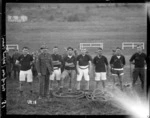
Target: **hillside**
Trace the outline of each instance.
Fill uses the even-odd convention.
[[[71,46],[75,48],[79,48],[79,43],[86,43],[86,42],[90,43],[95,42],[99,43],[104,43],[104,50],[107,54],[112,49],[116,47],[121,47],[122,42],[130,41],[134,42],[137,41],[141,41],[146,43],[146,16],[144,4],[134,5],[121,5],[117,7],[113,5],[108,6],[100,4],[7,4],[7,15],[24,15],[28,16],[28,21],[24,23],[12,23],[8,22],[6,23],[7,33],[7,44],[19,44],[20,48],[24,46],[29,46],[31,50],[37,50],[43,42],[47,44],[51,50],[54,45],[58,45],[61,49],[67,46]],[[129,53],[126,50],[125,53]]]

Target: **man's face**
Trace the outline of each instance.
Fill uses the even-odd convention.
[[[140,53],[142,52],[142,47],[137,47],[137,52]]]
[[[85,55],[87,50],[85,49],[81,49],[81,54],[84,55]]]
[[[44,53],[47,53],[49,51],[45,48],[41,50],[43,54]]]
[[[102,50],[99,49],[98,51],[98,55],[102,55]]]
[[[58,54],[58,48],[53,48],[53,52],[54,54]]]
[[[18,53],[18,50],[14,50],[14,53]]]
[[[73,54],[73,50],[71,49],[68,50],[68,55],[72,55]]]
[[[116,54],[119,55],[121,54],[121,50],[120,49],[116,49]]]
[[[115,55],[117,53],[114,51],[113,50],[112,55]]]
[[[23,54],[26,55],[29,53],[29,50],[25,48],[23,50]]]

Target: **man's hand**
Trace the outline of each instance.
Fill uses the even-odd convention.
[[[19,65],[19,61],[17,59],[15,63],[17,65]]]
[[[121,64],[121,67],[124,68],[124,66],[125,65]]]
[[[74,64],[75,63],[67,63],[66,61],[65,66],[74,67],[75,67]]]
[[[34,61],[31,61],[30,64],[32,67],[34,63]]]
[[[50,74],[51,76],[53,73],[53,71],[51,71]]]
[[[73,64],[74,63],[67,63],[66,61],[65,66],[69,66]]]
[[[147,69],[147,65],[145,65],[144,68]]]
[[[59,61],[53,61],[53,63],[52,61],[53,65],[61,65],[61,62]]]
[[[38,76],[41,76],[41,73],[38,73]]]

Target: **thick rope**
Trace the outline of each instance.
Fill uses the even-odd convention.
[[[86,92],[82,91],[66,92],[61,93],[57,93],[57,91],[52,93],[53,95],[54,96],[60,98],[74,98],[78,99],[83,98],[85,97],[87,100],[94,101],[102,101],[107,102],[105,101],[111,100],[112,96],[105,91],[103,91],[99,89],[96,89],[92,92],[84,93]]]
[[[53,94],[53,96],[60,98],[77,98],[78,99],[84,97],[84,92],[82,91],[76,91],[72,92],[65,92],[57,94],[59,93],[55,92],[51,93]]]
[[[105,101],[111,100],[111,98],[112,96],[105,91],[103,91],[99,89],[95,89],[92,93],[85,94],[87,99],[87,100],[94,101],[98,101],[96,100],[107,102]]]

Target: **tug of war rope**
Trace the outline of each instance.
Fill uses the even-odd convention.
[[[94,101],[107,101],[111,100],[112,96],[108,93],[105,91],[103,91],[99,89],[95,89],[93,92],[89,92],[79,91],[65,92],[60,93],[56,92],[54,92],[51,94],[55,97],[62,98],[77,98],[75,99],[86,98],[87,100]]]

